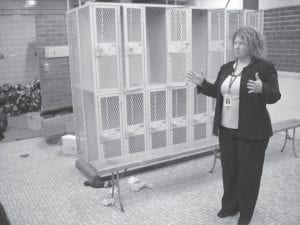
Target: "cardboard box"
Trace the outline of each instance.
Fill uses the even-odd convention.
[[[73,114],[66,114],[64,115],[58,115],[53,117],[47,118],[42,118],[41,126],[42,128],[42,134],[48,144],[49,143],[56,144],[58,140],[62,136],[68,133],[74,133],[74,118]],[[51,139],[57,140],[52,143]]]
[[[68,155],[77,155],[77,149],[76,140],[76,136],[74,135],[69,134],[62,136],[61,141],[62,139],[62,148],[63,154]]]
[[[29,129],[36,130],[40,130],[41,128],[41,121],[40,112],[30,112],[26,114],[28,126]]]

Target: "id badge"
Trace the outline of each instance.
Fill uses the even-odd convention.
[[[224,94],[224,106],[228,107],[231,106],[231,102],[232,98],[230,94]]]

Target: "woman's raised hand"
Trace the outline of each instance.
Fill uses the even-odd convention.
[[[249,93],[260,93],[262,92],[262,88],[263,84],[261,80],[258,75],[258,73],[256,73],[255,76],[256,80],[249,80],[247,84],[248,92]]]
[[[202,86],[203,80],[204,82],[204,77],[203,70],[201,70],[200,74],[198,74],[193,71],[188,72],[187,75],[187,81],[192,83],[196,85]]]

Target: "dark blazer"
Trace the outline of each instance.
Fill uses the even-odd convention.
[[[278,76],[273,64],[265,60],[254,58],[250,64],[243,69],[241,78],[240,87],[239,119],[238,126],[238,139],[255,140],[266,139],[273,135],[270,117],[265,104],[272,104],[278,101],[281,97],[278,82]],[[204,80],[201,87],[197,86],[198,93],[202,93],[208,96],[216,98],[216,104],[214,121],[213,132],[214,135],[218,135],[220,126],[223,101],[223,97],[220,91],[221,85],[228,75],[229,76],[234,70],[233,65],[234,61],[225,64],[221,67],[216,80],[214,84],[207,82],[209,81]],[[255,80],[255,73],[258,72],[258,75],[263,83],[262,93],[248,93],[247,84],[248,80]]]

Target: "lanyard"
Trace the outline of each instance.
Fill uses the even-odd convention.
[[[230,77],[231,76],[230,80],[227,93],[230,93],[231,88],[233,84],[239,75],[240,77],[241,75],[241,71],[238,75],[234,75],[236,71],[238,62],[237,61],[234,68],[234,70],[231,75],[230,73]]]

